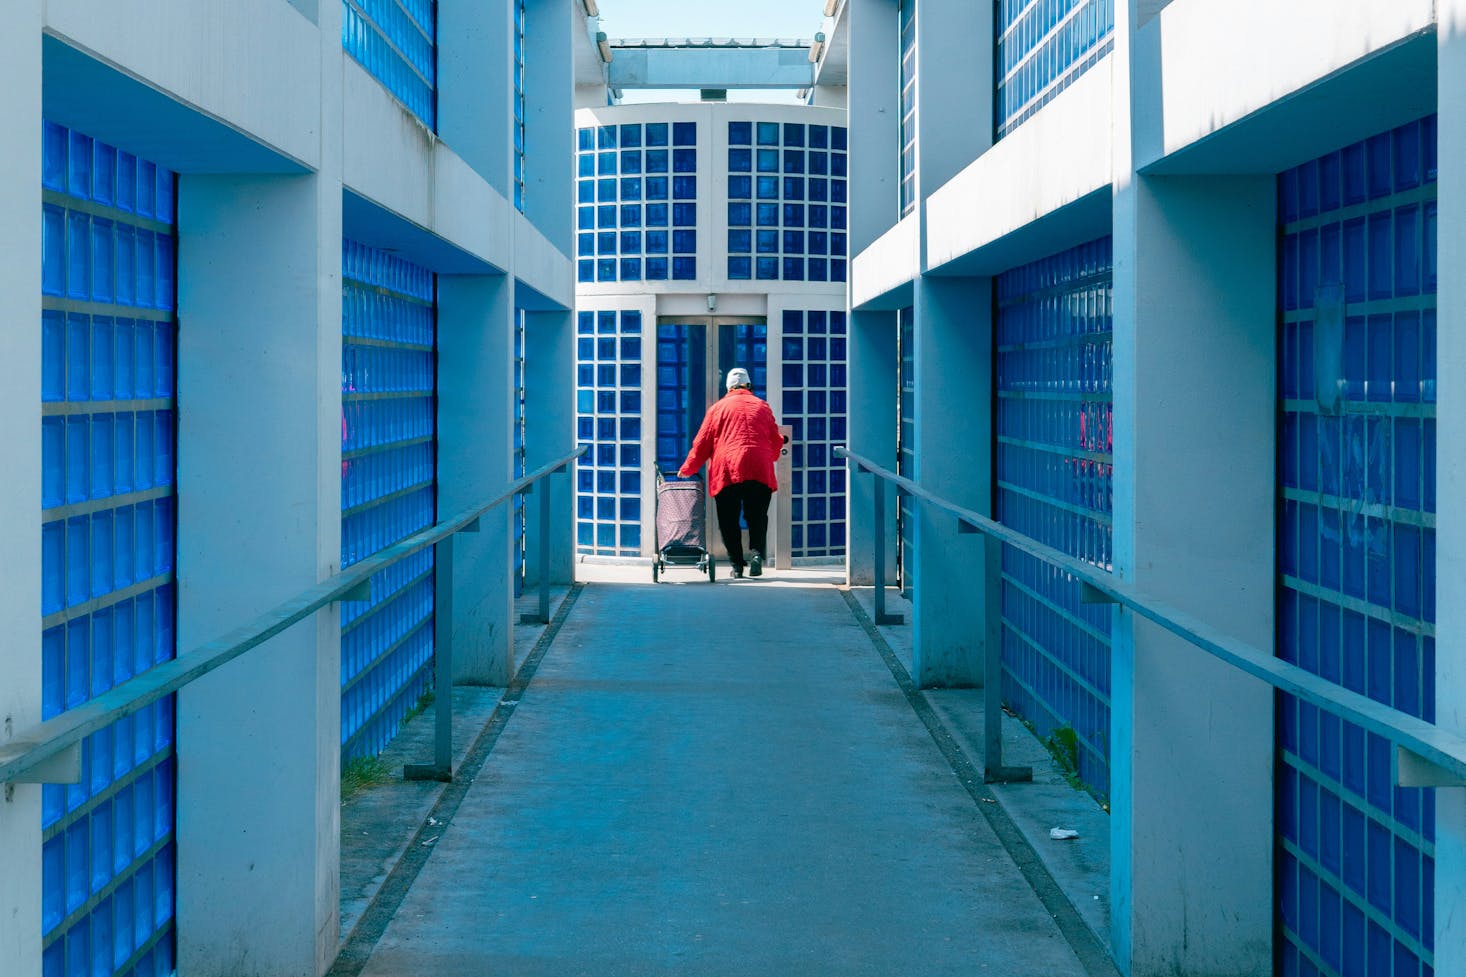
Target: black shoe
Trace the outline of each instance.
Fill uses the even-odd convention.
[[[763,557],[761,553],[754,550],[751,554],[749,564],[749,573],[751,577],[758,577],[762,575]]]
[[[743,574],[743,567],[740,565],[735,565],[732,567],[731,574],[732,578],[737,579],[742,578]]]

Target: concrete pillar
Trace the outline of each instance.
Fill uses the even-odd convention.
[[[1460,640],[1466,629],[1466,464],[1466,336],[1459,325],[1466,320],[1466,281],[1453,274],[1441,274],[1438,286],[1437,376],[1442,378],[1437,397],[1437,521],[1436,724],[1466,735],[1466,653]],[[1466,124],[1466,0],[1441,0],[1439,7],[1439,167],[1438,268],[1459,268],[1466,255]],[[1466,973],[1466,888],[1466,789],[1438,789],[1436,803],[1434,971],[1438,974]]]
[[[449,147],[506,199],[513,200],[512,171],[514,144],[506,138],[512,131],[512,11],[509,3],[483,3],[478,0],[438,0],[437,61],[438,135]]]
[[[41,0],[21,0],[6,11],[7,28],[0,36],[0,131],[13,134],[0,158],[0,231],[0,300],[7,312],[8,327],[0,330],[0,439],[6,446],[6,477],[0,480],[0,553],[6,554],[0,579],[0,632],[6,636],[0,647],[0,743],[41,721],[40,575],[41,503],[41,233]],[[41,973],[41,787],[31,785],[0,789],[0,960],[20,974]]]
[[[916,283],[914,347],[915,411],[915,480],[936,494],[983,514],[992,513],[992,414],[993,356],[991,279],[924,278]],[[913,598],[913,678],[920,687],[981,685],[988,595],[985,547],[980,536],[960,535],[952,516],[918,503],[911,506],[915,516],[914,554],[916,586]]]
[[[853,312],[848,322],[849,390],[848,448],[886,468],[897,469],[898,333],[897,313],[890,311]],[[872,523],[873,476],[851,471],[847,482],[848,509],[847,581],[853,586],[872,586],[874,582],[873,549],[877,531],[884,535],[887,585],[896,583],[896,492],[887,488],[884,526],[877,527]]]
[[[179,646],[186,649],[242,624],[338,570],[340,550],[341,184],[324,175],[279,177],[184,176],[180,181],[179,370],[179,427]],[[337,948],[339,884],[339,619],[333,607],[180,692],[178,706],[178,930],[180,971],[198,977],[246,973],[314,976],[330,965]]]
[[[513,417],[514,375],[514,286],[509,276],[444,276],[439,279],[438,503],[440,518],[446,518],[464,508],[498,495],[513,482],[513,438],[508,419]],[[506,686],[518,665],[513,661],[512,505],[505,503],[483,516],[479,533],[456,536],[453,592],[454,684]]]
[[[895,0],[847,0],[846,16],[850,26],[850,64],[861,67],[849,74],[849,198],[860,203],[850,209],[849,249],[852,260],[899,221],[899,134],[900,112],[899,70],[899,30]]]
[[[571,310],[527,313],[525,346],[526,434],[526,471],[532,471],[572,450],[576,444],[574,390],[575,368],[575,315]],[[574,572],[574,465],[563,474],[553,476],[543,484],[552,492],[549,578],[552,583],[572,583]],[[541,578],[538,543],[539,537],[538,498],[527,499],[526,583],[537,583]]]
[[[573,30],[583,29],[583,13],[578,0],[528,0],[526,11],[526,99],[527,103],[526,182],[526,215],[564,255],[574,254],[574,219],[573,170],[575,163],[575,137],[573,114],[574,85]]]
[[[1272,176],[1234,178],[1136,178],[1118,185],[1115,208],[1114,544],[1118,576],[1258,648],[1272,649],[1275,629],[1275,194]],[[1135,977],[1261,973],[1272,968],[1274,697],[1269,687],[1130,614],[1119,614],[1113,642],[1111,891],[1114,951],[1123,971]]]
[[[995,16],[991,6],[966,0],[919,0],[917,7],[917,199],[925,199],[992,146],[993,139],[994,37]]]

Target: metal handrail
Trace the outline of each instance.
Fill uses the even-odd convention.
[[[521,478],[492,500],[472,505],[451,517],[394,544],[319,583],[223,635],[169,661],[160,664],[89,701],[30,728],[0,746],[0,783],[75,783],[80,775],[80,743],[88,736],[144,708],[235,659],[334,602],[369,599],[371,577],[428,546],[449,544],[456,533],[476,531],[481,516],[516,496],[531,490],[538,481],[563,470],[587,451],[585,446]],[[541,527],[541,608],[544,613],[548,604],[547,527]],[[541,515],[548,509],[548,491],[542,491]],[[437,702],[451,698],[446,687],[440,687]]]
[[[935,495],[922,486],[842,447],[835,447],[835,455],[876,477],[878,483],[890,482],[908,497],[955,516],[961,532],[979,532],[992,541],[1009,545],[1071,574],[1081,582],[1085,602],[1118,604],[1224,662],[1283,691],[1329,711],[1393,742],[1398,747],[1396,782],[1401,786],[1466,786],[1466,738],[1340,686],[1225,633],[1186,612],[1089,563],[1074,558],[980,514]],[[992,773],[1002,770],[1000,751],[990,755]],[[880,523],[874,528],[878,539],[884,535]],[[987,675],[987,686],[995,686],[994,675]],[[876,590],[881,593],[883,581],[878,578]]]

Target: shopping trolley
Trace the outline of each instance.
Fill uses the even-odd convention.
[[[686,480],[669,480],[658,467],[655,471],[656,487],[654,513],[656,551],[652,562],[652,578],[654,583],[659,581],[662,571],[667,567],[694,567],[701,572],[706,572],[710,583],[715,579],[715,560],[707,545],[707,527],[705,482],[700,474]]]

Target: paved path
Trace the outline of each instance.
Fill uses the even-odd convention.
[[[1002,975],[1006,977],[1086,977],[1073,953],[954,775],[836,589],[747,581],[709,585],[589,585],[582,593],[485,763],[362,972],[367,977],[694,977]]]

